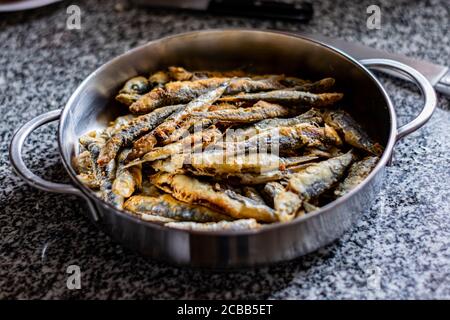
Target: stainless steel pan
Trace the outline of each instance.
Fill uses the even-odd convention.
[[[89,208],[88,215],[93,222],[119,242],[149,257],[174,263],[194,266],[222,268],[256,265],[291,259],[313,251],[335,240],[354,223],[377,194],[396,141],[422,126],[431,116],[436,104],[436,95],[430,83],[416,70],[395,61],[377,59],[358,61],[338,50],[307,38],[272,32],[245,30],[214,30],[189,33],[163,38],[130,51],[110,61],[95,71],[78,87],[62,110],[55,110],[34,118],[18,130],[13,138],[10,148],[11,163],[19,175],[34,187],[51,192],[75,194],[85,200]],[[242,231],[200,232],[171,229],[140,220],[103,202],[77,180],[71,161],[77,149],[77,138],[87,131],[104,126],[117,115],[120,108],[111,108],[112,99],[119,88],[126,80],[138,74],[145,74],[170,65],[182,65],[189,69],[228,69],[246,67],[255,72],[297,74],[314,79],[330,76],[336,78],[337,90],[345,92],[345,106],[353,116],[365,126],[369,133],[384,145],[385,151],[376,167],[367,179],[351,192],[317,211],[285,224],[276,223],[255,231]],[[32,131],[49,122],[59,120],[58,140],[62,161],[73,183],[69,185],[45,181],[31,172],[25,165],[21,156],[23,142]],[[400,71],[414,80],[424,96],[423,110],[414,120],[397,129],[395,111],[391,101],[380,83],[367,68],[378,67]]]

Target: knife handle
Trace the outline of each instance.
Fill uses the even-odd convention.
[[[450,70],[448,70],[445,75],[441,78],[435,86],[436,91],[446,95],[446,96],[450,97]]]
[[[208,11],[219,14],[240,15],[267,18],[286,19],[304,22],[309,21],[313,15],[313,8],[310,2],[306,2],[289,3],[272,0],[211,0],[208,7]]]

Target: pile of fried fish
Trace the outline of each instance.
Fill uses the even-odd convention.
[[[170,67],[146,77],[140,76],[128,80],[115,98],[129,109],[128,114],[119,117],[106,128],[88,133],[79,138],[80,151],[73,161],[80,181],[91,189],[103,200],[144,220],[160,223],[170,227],[193,230],[225,230],[258,229],[269,223],[290,221],[317,209],[350,191],[367,177],[376,164],[383,150],[339,104],[344,94],[330,92],[336,80],[327,78],[315,82],[282,75],[256,75],[237,70],[225,72],[209,71],[189,71],[181,67]]]

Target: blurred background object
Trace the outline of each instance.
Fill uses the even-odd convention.
[[[63,0],[25,0],[19,1],[15,0],[17,1],[0,1],[0,12],[11,12],[16,11],[27,10],[36,8],[44,6],[57,2],[61,1]]]
[[[130,0],[134,3],[142,6],[146,6],[162,8],[180,9],[198,11],[205,11],[209,13],[225,15],[237,15],[276,19],[286,19],[307,22],[313,17],[313,8],[311,3],[306,1],[298,2],[293,2],[270,0],[168,0]]]

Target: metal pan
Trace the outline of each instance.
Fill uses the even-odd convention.
[[[224,268],[259,265],[295,258],[315,250],[335,240],[346,230],[350,228],[378,193],[396,141],[421,127],[431,116],[436,104],[436,97],[433,87],[418,71],[395,61],[377,59],[358,61],[334,48],[307,38],[273,32],[233,29],[192,32],[156,40],[128,52],[110,61],[95,71],[78,87],[62,110],[55,110],[34,118],[17,131],[10,145],[10,160],[17,173],[34,187],[51,192],[75,194],[84,199],[89,208],[88,215],[93,222],[119,242],[147,256],[177,264],[203,267]],[[189,69],[231,69],[245,66],[255,72],[297,74],[307,78],[318,79],[329,76],[336,78],[337,90],[344,92],[346,108],[367,130],[369,134],[385,146],[385,150],[378,164],[365,181],[349,193],[317,211],[284,224],[276,223],[258,230],[240,231],[199,232],[172,229],[141,220],[102,201],[77,180],[71,161],[77,149],[77,139],[82,133],[104,126],[117,115],[117,109],[111,108],[111,99],[126,80],[138,74],[145,74],[172,65],[182,65]],[[25,165],[20,154],[25,139],[35,129],[49,122],[59,120],[58,140],[62,161],[73,183],[69,185],[45,181],[31,172]],[[423,110],[413,121],[397,129],[395,111],[391,101],[382,85],[367,68],[381,67],[402,72],[416,82],[424,97]]]

